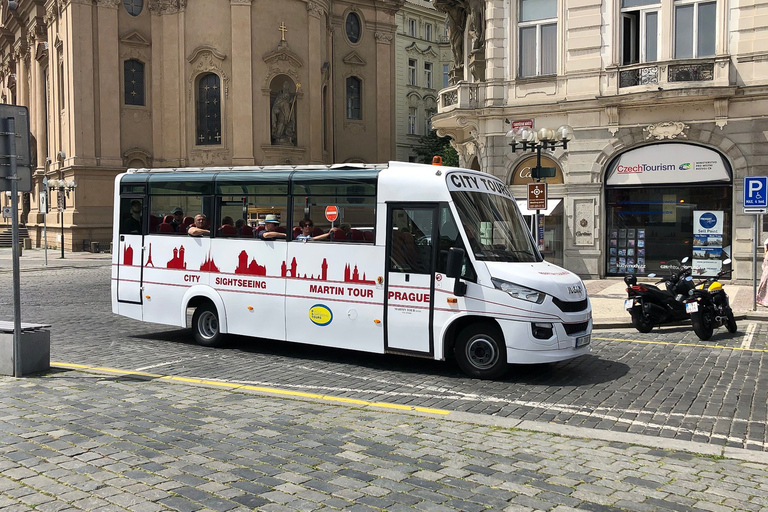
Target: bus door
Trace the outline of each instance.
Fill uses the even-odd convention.
[[[143,234],[146,228],[146,218],[147,206],[143,196],[133,197],[121,196],[120,201],[120,230],[118,251],[117,286],[117,301],[122,302],[142,304],[142,280],[144,255],[143,250],[144,238]]]
[[[385,288],[385,318],[386,346],[387,350],[398,352],[402,351],[429,354],[433,354],[434,349],[432,331],[434,309],[435,241],[437,237],[438,215],[438,205],[423,204],[388,204],[387,278]]]

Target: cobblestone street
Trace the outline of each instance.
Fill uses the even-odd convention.
[[[190,331],[138,322],[111,314],[109,300],[109,265],[95,263],[22,272],[23,321],[51,324],[53,372],[22,379],[0,378],[0,510],[322,510],[768,510],[768,455],[766,451],[766,377],[762,375],[768,330],[761,321],[743,320],[734,336],[720,329],[708,343],[699,342],[688,326],[666,327],[644,335],[625,328],[593,332],[593,354],[559,364],[514,367],[507,378],[492,382],[469,379],[452,363],[236,338],[223,350],[195,346]],[[0,288],[0,319],[11,319],[11,289]]]

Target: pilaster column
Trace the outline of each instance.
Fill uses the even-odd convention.
[[[27,62],[28,54],[28,48],[25,41],[21,38],[15,46],[14,51],[16,58],[17,65],[16,70],[16,87],[17,91],[16,104],[26,106],[28,109],[30,106],[28,74],[28,66]]]
[[[251,0],[230,0],[231,10],[232,50],[232,101],[230,109],[232,113],[232,127],[231,131],[233,155],[232,160],[232,165],[254,165],[254,135],[253,96],[254,92],[252,74],[253,63],[252,56],[252,25]]]
[[[95,104],[95,69],[93,59],[85,57],[92,55],[95,49],[93,32],[94,20],[92,2],[85,0],[71,0],[62,12],[62,19],[59,24],[63,28],[62,39],[64,46],[63,50],[66,110],[63,150],[67,153],[66,165],[96,166],[96,131],[98,120]]]
[[[311,1],[307,3],[308,21],[308,62],[309,71],[307,93],[309,109],[309,164],[323,164],[323,129],[323,97],[322,93],[323,83],[323,74],[317,71],[322,69],[322,50],[324,43],[326,22],[325,21],[326,14],[323,8],[317,2]]]
[[[97,164],[102,166],[119,167],[123,165],[120,140],[121,124],[120,106],[123,102],[120,92],[120,68],[122,64],[119,55],[118,12],[118,2],[101,0],[97,5],[96,14],[99,29],[97,35],[98,67],[97,71],[98,89],[96,93],[95,103],[97,107],[98,137],[96,152]]]
[[[393,41],[395,33],[384,30],[375,32],[376,48],[376,84],[375,88],[376,98],[390,98],[395,90],[395,74],[396,76]],[[395,149],[394,145],[396,125],[395,120],[395,102],[377,101],[377,153],[377,162],[385,162],[393,158],[395,154]]]

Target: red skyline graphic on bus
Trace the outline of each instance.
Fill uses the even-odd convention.
[[[249,265],[248,260],[248,254],[244,249],[239,255],[238,261],[239,263],[234,272],[236,274],[244,274],[251,275],[266,276],[266,266],[259,265],[254,257]]]
[[[123,255],[123,265],[132,266],[133,264],[133,250],[131,246],[127,244],[124,248]]]
[[[328,280],[328,265],[326,257],[322,261],[320,274],[316,276],[313,274],[308,275],[305,273],[301,275],[298,269],[298,263],[295,257],[291,261],[290,267],[287,266],[285,260],[282,264],[281,269],[281,277],[291,277],[301,279],[317,280],[324,281]],[[365,274],[361,276],[356,265],[346,264],[344,274],[344,282],[364,284],[375,284],[374,280],[367,280]]]
[[[184,261],[185,255],[185,250],[183,246],[178,247],[180,248],[173,248],[173,258],[167,262],[167,268],[172,269],[186,269],[186,262]]]
[[[201,266],[199,271],[211,272],[216,273],[220,273],[219,268],[215,265],[214,261],[209,254]]]

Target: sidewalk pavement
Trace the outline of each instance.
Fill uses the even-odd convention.
[[[630,316],[624,308],[624,300],[627,296],[626,285],[621,278],[584,280],[592,304],[593,314],[593,325],[595,329],[618,328],[632,328]],[[77,268],[110,265],[112,255],[108,253],[66,252],[63,260],[60,251],[48,249],[47,266],[45,262],[45,251],[41,249],[23,250],[20,260],[20,270],[29,271],[59,268]],[[729,281],[722,281],[728,295],[737,320],[768,321],[768,308],[758,305],[753,312],[753,290],[752,283]],[[0,273],[12,272],[12,252],[10,248],[0,248]]]

